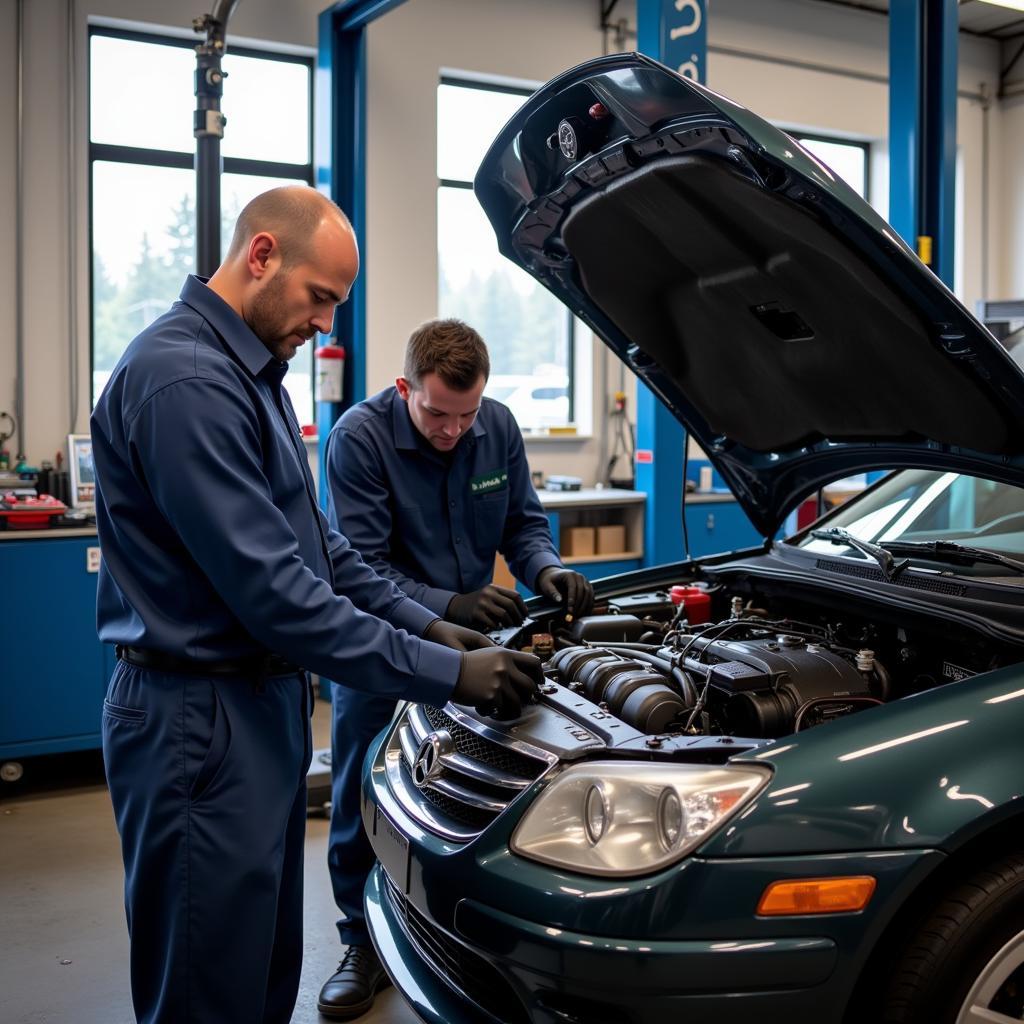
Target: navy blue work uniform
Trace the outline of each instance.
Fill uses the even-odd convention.
[[[436,451],[414,426],[406,403],[392,386],[348,410],[335,425],[327,445],[328,515],[332,526],[340,531],[371,567],[394,582],[405,593],[442,617],[454,595],[478,590],[492,581],[496,552],[502,553],[514,575],[531,589],[543,568],[562,565],[552,543],[549,524],[531,483],[521,432],[508,407],[485,397],[473,426],[449,454]],[[328,861],[336,901],[344,916],[337,922],[343,945],[369,943],[361,896],[374,856],[363,831],[360,812],[360,776],[362,762],[373,738],[392,718],[396,701],[385,694],[358,690],[335,684],[333,688],[333,799]]]
[[[437,617],[373,571],[320,513],[297,421],[282,382],[286,369],[226,303],[199,279],[189,277],[177,303],[129,345],[93,412],[91,424],[97,481],[97,521],[103,558],[98,587],[99,638],[123,647],[104,702],[103,750],[125,865],[133,1001],[139,1022],[284,1023],[291,1017],[300,976],[305,776],[311,754],[309,669],[388,696],[444,704],[458,677],[461,655],[417,638]]]

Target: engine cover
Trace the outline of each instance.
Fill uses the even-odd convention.
[[[783,634],[754,639],[698,641],[695,646],[700,653],[686,667],[704,671],[719,701],[723,703],[722,716],[730,731],[747,736],[781,736],[793,731],[801,711],[813,712],[817,721],[851,710],[847,698],[871,698],[868,681],[850,660],[825,645],[809,642],[802,637]]]

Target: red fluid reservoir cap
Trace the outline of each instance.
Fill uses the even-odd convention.
[[[710,621],[711,615],[711,597],[702,587],[686,585],[675,585],[670,590],[670,598],[673,604],[678,605],[683,604],[688,621],[692,624],[700,624]]]

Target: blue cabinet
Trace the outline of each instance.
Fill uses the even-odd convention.
[[[34,755],[87,749],[99,747],[102,703],[114,661],[113,649],[98,642],[95,623],[96,589],[95,552],[90,565],[89,548],[99,551],[95,535],[16,539],[7,535],[0,543],[0,627],[3,631],[0,682],[0,758],[6,760]]]
[[[690,551],[693,558],[755,546],[763,542],[763,538],[754,527],[735,500],[730,498],[721,500],[688,501],[686,512]]]

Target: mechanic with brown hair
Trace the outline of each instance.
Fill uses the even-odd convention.
[[[527,611],[518,591],[492,584],[495,556],[500,552],[523,585],[560,603],[573,615],[585,614],[593,604],[593,592],[586,577],[563,567],[552,541],[549,525],[532,485],[520,429],[508,407],[483,395],[491,367],[486,346],[477,331],[459,320],[443,319],[422,324],[408,340],[403,374],[392,386],[348,410],[334,427],[327,446],[328,516],[369,565],[409,596],[449,622],[484,631],[522,623]],[[373,737],[389,723],[397,704],[394,698],[334,685],[333,800],[328,860],[336,902],[343,915],[338,923],[342,943],[349,948],[336,973],[322,986],[318,1005],[322,1014],[343,1020],[367,1011],[387,978],[370,944],[363,911],[362,892],[375,857],[363,831],[360,810],[360,768]]]

